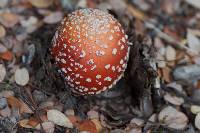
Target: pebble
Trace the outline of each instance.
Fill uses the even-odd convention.
[[[36,90],[33,91],[33,96],[37,103],[45,102],[44,101],[48,98],[47,97],[43,92]]]
[[[166,49],[166,53],[165,54],[167,61],[172,61],[176,59],[176,50],[172,47],[171,46],[167,46]]]
[[[192,96],[191,96],[193,100],[200,102],[200,96],[199,98],[200,94],[200,89],[194,89],[193,93],[192,91]]]
[[[0,38],[1,38],[5,37],[6,33],[6,32],[5,28],[1,25],[0,26]]]
[[[193,114],[196,114],[200,113],[200,106],[196,105],[192,105],[190,109]]]
[[[6,75],[6,70],[3,64],[0,64],[0,81],[1,83],[4,79]]]
[[[99,113],[97,111],[91,110],[88,112],[87,113],[88,118],[93,119],[99,119]]]
[[[195,118],[195,127],[199,129],[200,131],[200,113],[198,113]]]
[[[0,98],[5,97],[6,98],[12,96],[14,96],[14,92],[9,90],[5,90],[1,92],[0,93]]]
[[[191,81],[189,82],[191,82],[195,80],[195,81],[199,79],[200,79],[200,66],[198,65],[189,65],[187,66],[181,66],[176,68],[173,72],[173,76],[175,80]]]
[[[143,126],[144,124],[144,120],[137,118],[133,118],[130,123],[132,124],[136,124],[138,126]]]
[[[3,109],[7,107],[7,99],[5,98],[0,98],[0,109]]]
[[[65,115],[70,116],[74,116],[75,114],[74,110],[72,109],[68,109],[65,111]]]
[[[7,6],[9,0],[1,0],[0,3],[0,7],[3,8]]]
[[[174,129],[183,129],[187,126],[188,120],[187,116],[183,113],[179,111],[171,106],[168,106],[163,109],[161,111],[158,116],[159,123],[160,122],[161,122],[167,126]]]
[[[9,107],[7,105],[7,107],[1,110],[0,111],[0,115],[4,117],[9,117],[11,115],[11,111]]]
[[[0,53],[3,53],[7,51],[7,49],[4,45],[0,43]]]
[[[184,103],[184,99],[182,97],[178,97],[169,93],[166,93],[164,96],[164,100],[174,105],[182,105]]]
[[[63,16],[63,13],[58,11],[56,12],[54,12],[49,15],[45,17],[43,21],[48,24],[53,24],[57,23],[62,20]]]

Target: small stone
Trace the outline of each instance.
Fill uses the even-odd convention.
[[[68,109],[65,111],[65,115],[70,116],[74,116],[75,114],[74,110],[72,109]]]
[[[11,28],[16,25],[19,21],[19,16],[13,13],[9,12],[4,12],[0,13],[0,23],[4,25],[5,27],[10,28]]]
[[[63,13],[58,11],[56,12],[54,12],[49,15],[45,17],[43,21],[48,24],[53,24],[57,23],[62,20],[63,16]]]
[[[8,50],[7,49],[4,45],[0,43],[0,53],[4,53]]]
[[[171,128],[178,129],[183,129],[187,126],[188,120],[187,116],[183,113],[179,111],[171,106],[168,106],[166,107],[162,110],[161,111],[158,116],[159,123],[160,122],[161,122],[165,124],[167,124],[165,125]]]
[[[165,54],[167,61],[174,61],[176,58],[176,51],[173,47],[169,46],[167,46],[166,49],[166,54],[165,52],[166,56]]]
[[[7,99],[5,98],[0,98],[0,109],[3,109],[7,107]]]
[[[70,128],[73,128],[73,125],[68,118],[69,117],[67,117],[61,112],[57,110],[53,109],[52,110],[48,110],[47,112],[47,116],[48,120],[52,122],[57,125]]]
[[[184,103],[184,99],[182,97],[178,97],[174,95],[169,94],[171,93],[166,93],[164,96],[165,101],[167,101],[172,104],[177,105],[182,105]]]
[[[200,113],[198,113],[195,118],[195,127],[199,129],[200,131]]]
[[[34,6],[38,8],[46,8],[50,6],[50,4],[51,6],[54,0],[29,0],[30,3]]]
[[[6,7],[7,3],[8,5],[8,0],[1,0],[0,3],[0,7],[2,8]]]
[[[130,130],[129,133],[142,133],[142,129],[140,128],[134,128]]]
[[[33,96],[37,103],[39,103],[44,102],[47,98],[47,97],[42,91],[34,90],[33,92]]]
[[[143,126],[144,124],[144,120],[137,118],[133,118],[130,123],[132,124],[136,124],[138,126]]]
[[[12,96],[14,96],[14,92],[12,91],[6,90],[1,92],[0,93],[0,98],[5,97],[6,98]]]
[[[87,115],[89,119],[99,119],[99,115],[97,111],[91,110],[88,112],[87,111]]]
[[[193,114],[198,114],[200,111],[200,106],[196,105],[192,105],[190,109]]]
[[[24,86],[28,83],[29,79],[29,74],[27,69],[25,68],[18,68],[15,73],[14,78],[15,76],[15,80],[18,85]]]
[[[30,16],[27,20],[21,20],[20,23],[23,27],[28,27],[34,25],[38,23],[38,19],[34,16]]]
[[[192,82],[195,80],[196,80],[200,79],[200,66],[198,65],[190,65],[186,66],[181,66],[176,68],[173,72],[173,76],[175,80],[181,80],[185,81]]]
[[[6,75],[6,70],[3,64],[0,64],[0,83],[3,81]]]
[[[11,115],[11,111],[9,107],[7,105],[7,107],[1,110],[0,111],[0,115],[4,117],[9,117]]]
[[[55,128],[55,124],[52,122],[46,121],[48,122],[44,122],[43,121],[42,126],[46,133],[54,133]],[[40,130],[41,129],[41,125],[39,123],[35,128]]]

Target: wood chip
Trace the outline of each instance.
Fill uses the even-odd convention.
[[[15,82],[19,85],[24,86],[28,83],[29,79],[29,74],[27,69],[25,68],[18,68],[15,73],[14,78],[15,78]]]
[[[173,47],[168,45],[166,48],[166,53],[165,54],[167,61],[172,61],[176,59],[176,51]]]

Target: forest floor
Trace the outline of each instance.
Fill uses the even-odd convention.
[[[200,129],[200,1],[196,0],[92,0],[0,0],[0,132],[4,133],[25,133],[32,132],[37,133],[41,132],[52,133],[105,133],[193,133],[198,133]],[[63,79],[59,74],[49,51],[51,46],[51,42],[57,27],[64,16],[76,9],[89,7],[92,8],[97,8],[112,14],[122,24],[131,43],[131,50],[127,69],[123,78],[112,88],[100,94],[92,96],[80,96],[72,93],[69,87],[65,84]]]

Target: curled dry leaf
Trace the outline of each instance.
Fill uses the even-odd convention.
[[[30,3],[34,6],[38,8],[46,8],[50,6],[50,4],[51,6],[54,0],[29,0]]]
[[[5,37],[6,33],[6,32],[5,28],[1,25],[0,26],[0,38],[1,38]]]
[[[55,127],[54,123],[52,122],[43,122],[42,124],[43,130],[44,128],[45,133],[54,133]],[[41,129],[41,125],[39,123],[35,128],[40,130]]]
[[[163,110],[162,109],[158,116],[158,120],[163,123],[167,125],[168,127],[176,129],[184,129],[187,125],[188,119],[186,115],[185,114],[170,106],[165,107]]]
[[[47,117],[49,121],[51,121],[57,125],[70,128],[73,128],[73,126],[69,119],[61,112],[57,110],[53,109],[52,110],[48,110],[47,113]]]
[[[10,28],[17,24],[19,21],[19,16],[13,13],[9,12],[3,12],[1,13],[0,14],[0,23],[2,23],[5,27]]]
[[[0,81],[1,83],[4,79],[6,75],[6,70],[3,64],[0,64]]]
[[[78,129],[81,131],[86,131],[92,133],[98,133],[96,126],[93,122],[89,120],[86,120],[82,122],[78,125]]]
[[[45,17],[43,21],[48,24],[53,24],[57,23],[62,20],[63,16],[63,13],[59,11],[55,12],[54,12],[49,15]]]
[[[29,79],[29,74],[27,69],[25,68],[18,68],[15,72],[14,79],[15,77],[15,82],[19,85],[24,86],[28,83]]]

